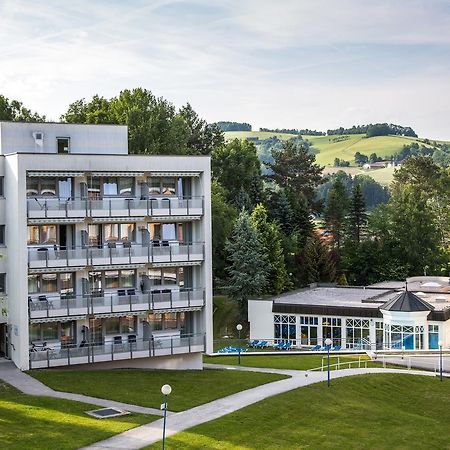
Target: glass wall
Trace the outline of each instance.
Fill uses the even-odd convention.
[[[341,318],[331,317],[322,317],[322,331],[323,341],[328,338],[329,338],[333,341],[333,345],[341,345],[342,332],[341,327],[342,322]]]
[[[294,345],[296,345],[296,316],[290,315],[274,315],[274,336],[275,342],[279,342],[290,341]]]
[[[370,319],[352,319],[346,319],[346,344],[348,348],[365,349],[370,342]]]
[[[298,319],[300,319],[300,323],[301,345],[317,345],[318,341],[318,317],[312,317],[302,316]]]

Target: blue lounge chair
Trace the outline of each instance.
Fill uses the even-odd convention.
[[[267,348],[269,346],[268,341],[259,341],[259,343],[254,347],[259,348]]]
[[[258,340],[253,340],[248,343],[248,347],[255,348],[259,345],[260,341]]]
[[[321,347],[320,345],[316,345],[309,350],[314,351],[318,351],[322,348]]]
[[[336,345],[335,347],[330,350],[334,351],[338,351],[341,350],[341,345]]]

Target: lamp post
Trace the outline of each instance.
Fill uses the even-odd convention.
[[[161,392],[164,396],[164,402],[162,406],[164,411],[163,422],[163,431],[162,446],[162,450],[166,449],[165,448],[165,434],[166,426],[167,406],[167,399],[170,394],[172,391],[171,385],[166,384],[161,387]]]
[[[440,377],[440,381],[443,381],[443,358],[442,345],[443,345],[442,341],[439,341],[438,344],[440,352],[439,357],[440,365],[439,363]]]
[[[330,386],[330,351],[332,343],[332,341],[329,337],[325,340],[325,344],[327,348],[327,364],[328,368],[327,379],[327,384],[329,388]]]
[[[241,362],[240,355],[241,351],[240,342],[240,334],[242,329],[242,325],[241,324],[237,324],[236,328],[238,332],[238,363],[240,366]]]

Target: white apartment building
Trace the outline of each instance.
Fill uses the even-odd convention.
[[[8,357],[22,370],[46,367],[99,363],[113,367],[202,368],[201,352],[212,351],[212,316],[210,158],[205,156],[149,156],[128,154],[127,126],[0,122],[0,356]]]

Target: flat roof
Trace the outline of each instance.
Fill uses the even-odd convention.
[[[314,305],[338,307],[365,308],[369,308],[378,309],[380,305],[398,295],[397,291],[386,289],[354,288],[349,287],[318,287],[304,290],[296,291],[271,298],[275,304],[308,305]]]

